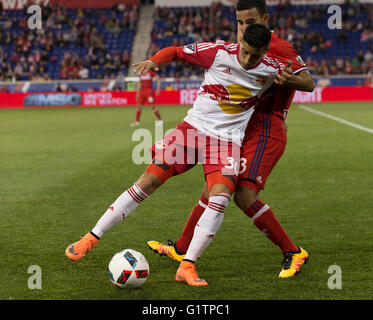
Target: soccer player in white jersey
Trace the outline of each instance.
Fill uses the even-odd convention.
[[[133,65],[138,74],[151,70],[157,71],[159,65],[175,60],[203,67],[205,71],[204,78],[193,107],[188,113],[183,122],[177,125],[176,129],[153,146],[153,161],[133,186],[120,195],[99,220],[93,229],[80,240],[68,246],[65,253],[69,259],[76,261],[80,259],[97,244],[99,240],[106,232],[133,212],[140,203],[147,198],[159,187],[172,176],[184,173],[201,161],[210,194],[208,205],[197,225],[188,250],[176,274],[176,280],[185,282],[192,286],[206,286],[208,282],[199,278],[195,269],[195,262],[207,247],[222,223],[225,210],[235,189],[239,167],[240,149],[247,124],[262,93],[269,88],[280,71],[280,64],[265,55],[271,39],[271,33],[265,25],[253,24],[246,28],[240,44],[234,44],[223,42],[193,44],[182,47],[170,47],[163,49],[150,59]]]

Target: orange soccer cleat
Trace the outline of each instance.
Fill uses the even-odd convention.
[[[82,239],[68,246],[65,251],[65,255],[71,260],[73,261],[77,261],[79,260],[88,252],[94,247],[97,246],[99,239],[94,236],[90,233],[87,233]]]
[[[206,286],[209,284],[204,280],[199,278],[195,269],[195,267],[194,263],[187,261],[181,261],[179,268],[177,271],[175,278],[176,281],[185,282],[189,285],[192,286]]]

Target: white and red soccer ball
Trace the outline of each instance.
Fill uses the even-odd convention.
[[[145,283],[148,278],[149,274],[149,265],[145,257],[139,252],[135,250],[131,249],[124,249],[113,256],[109,264],[108,271],[109,277],[111,281],[116,287],[123,288],[137,288],[141,286]]]

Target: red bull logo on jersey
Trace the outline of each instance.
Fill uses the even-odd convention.
[[[202,91],[198,94],[208,94],[212,100],[217,100],[219,105],[224,112],[230,114],[238,114],[243,112],[247,110],[256,105],[259,100],[259,97],[253,97],[251,90],[241,85],[237,84],[233,84],[226,87],[220,84],[214,84],[212,85],[202,85]]]
[[[203,94],[208,94],[212,100],[223,101],[230,102],[229,96],[230,96],[229,92],[223,85],[219,84],[213,84],[211,85],[203,85],[202,87],[202,91],[200,91],[200,94],[205,95]]]
[[[157,142],[156,141],[155,147],[156,149],[161,150],[166,149],[169,143],[169,141],[165,140],[162,137],[162,139]]]

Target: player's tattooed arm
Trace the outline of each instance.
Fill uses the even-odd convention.
[[[282,71],[280,75],[279,73],[276,79],[275,78],[275,83],[281,85],[286,85],[296,90],[301,91],[307,91],[311,92],[314,90],[315,86],[314,80],[311,74],[306,70],[301,71],[296,75],[293,74],[292,67],[292,61],[288,59],[286,67]]]

